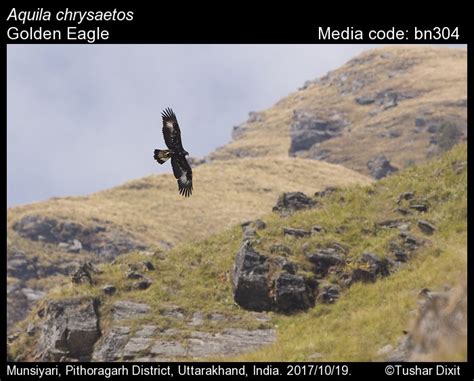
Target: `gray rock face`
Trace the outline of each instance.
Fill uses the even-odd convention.
[[[108,361],[115,361],[119,360],[122,355],[123,349],[128,342],[128,338],[130,331],[129,327],[118,326],[114,327],[99,340],[96,345],[92,357],[92,361],[99,361],[103,362]]]
[[[425,220],[418,220],[418,226],[422,232],[423,231],[426,234],[430,235],[433,234],[436,229],[436,227],[432,224]]]
[[[152,284],[152,282],[151,280],[147,278],[143,278],[143,279],[137,281],[132,284],[131,288],[134,290],[145,290],[149,288]]]
[[[194,312],[191,319],[191,321],[187,324],[192,327],[196,327],[202,325],[204,322],[204,315],[200,312]]]
[[[294,228],[288,227],[284,227],[283,230],[283,234],[286,236],[290,236],[294,237],[299,238],[307,237],[311,235],[311,232],[303,229]]]
[[[65,359],[73,359],[81,361],[87,361],[91,358],[94,344],[99,338],[101,334],[99,324],[99,319],[97,311],[98,301],[91,298],[85,298],[83,299],[66,299],[55,301],[49,301],[44,313],[44,321],[41,327],[41,334],[38,343],[39,357],[40,361],[61,361]]]
[[[86,262],[82,264],[72,273],[71,278],[72,282],[77,284],[84,283],[93,284],[93,279],[92,274],[98,274],[102,273],[102,271],[98,269],[95,265],[90,262]]]
[[[245,132],[247,129],[249,124],[256,123],[263,121],[263,115],[260,113],[252,111],[253,112],[249,112],[248,116],[248,120],[244,123],[233,127],[232,132],[232,139],[235,140],[239,139]]]
[[[146,350],[150,347],[152,343],[152,339],[148,338],[138,337],[134,337],[129,340],[125,346],[123,350],[123,359],[128,360],[132,359],[142,352]]]
[[[178,341],[160,341],[153,345],[150,351],[152,355],[160,357],[183,357],[187,355],[187,349]]]
[[[411,191],[407,191],[409,192],[404,192],[400,194],[398,200],[397,199],[397,204],[400,204],[402,201],[407,200],[411,200],[415,197],[415,193]]]
[[[327,274],[329,269],[334,266],[342,266],[345,262],[344,258],[341,254],[337,253],[335,249],[331,248],[325,249],[320,249],[313,253],[307,254],[308,259],[315,267],[315,273],[320,276],[323,276]]]
[[[398,168],[392,166],[387,158],[383,154],[379,154],[367,162],[367,166],[370,172],[371,176],[376,179],[380,179],[394,172],[398,171]]]
[[[334,303],[339,297],[340,295],[340,287],[337,285],[326,285],[321,288],[319,292],[317,297],[317,301],[321,303],[328,304]]]
[[[267,311],[274,310],[289,313],[299,310],[305,310],[314,305],[314,286],[311,282],[296,274],[296,266],[282,257],[270,258],[258,253],[251,245],[251,241],[244,241],[237,254],[232,276],[234,295],[234,300],[243,308],[254,311]]]
[[[222,333],[193,332],[188,341],[188,355],[196,358],[216,356],[225,356],[237,354],[252,350],[264,345],[273,343],[276,339],[276,334],[275,330],[269,329],[249,330],[233,328],[225,329]]]
[[[361,257],[358,262],[366,266],[363,268],[357,268],[353,270],[351,278],[352,282],[375,282],[378,276],[384,277],[390,275],[390,263],[387,259],[383,259],[372,253],[364,253]]]
[[[295,109],[290,126],[290,133],[291,143],[289,151],[290,155],[292,155],[299,151],[305,151],[310,149],[313,145],[340,135],[343,128],[349,123],[341,117],[335,117],[331,119],[322,119],[306,111],[296,111]]]
[[[289,313],[300,310],[306,310],[314,305],[315,301],[314,290],[311,289],[306,281],[300,276],[283,271],[278,277],[275,282],[274,293],[274,301],[276,309],[283,312]]]
[[[37,264],[37,256],[32,259],[28,259],[25,253],[14,248],[9,248],[7,258],[7,270],[8,276],[15,277],[20,279],[25,280],[38,277]]]
[[[129,301],[125,301],[121,300],[116,302],[113,307],[113,320],[121,320],[128,319],[134,317],[138,315],[144,315],[150,312],[150,308],[147,304],[141,303],[137,303]]]
[[[233,355],[253,350],[263,345],[273,343],[276,339],[276,332],[271,329],[263,329],[251,330],[235,328],[227,328],[222,331],[213,333],[200,331],[186,332],[174,329],[170,329],[157,333],[157,326],[145,326],[131,338],[129,327],[114,327],[101,338],[97,343],[92,357],[93,361],[106,361],[129,360],[138,362],[183,360],[193,358],[201,358]],[[182,340],[173,337],[178,335]]]
[[[109,223],[99,223],[88,226],[84,226],[74,222],[61,220],[39,215],[28,215],[13,224],[13,228],[22,237],[36,241],[41,240],[45,242],[58,244],[70,242],[64,249],[71,252],[78,252],[82,250],[96,253],[105,259],[114,259],[117,255],[134,250],[143,250],[147,247],[136,241],[130,233],[122,231],[119,227]]]
[[[371,104],[375,102],[375,97],[367,96],[363,96],[359,97],[356,97],[354,101],[360,105],[366,105]]]
[[[426,122],[427,123],[425,118],[423,117],[417,117],[415,120],[415,126],[418,127],[422,127],[426,126]]]
[[[399,219],[384,219],[386,220],[381,220],[376,222],[375,225],[379,227],[386,228],[397,228],[405,223],[403,220]]]
[[[247,128],[246,124],[242,124],[240,125],[234,126],[232,129],[231,136],[233,140],[236,140],[243,135]]]
[[[465,350],[467,341],[467,290],[465,286],[442,291],[435,292],[425,289],[419,293],[418,310],[406,333],[395,348],[382,354],[388,362],[407,362],[436,361],[441,354],[445,359],[446,354],[453,353],[461,353]]]
[[[247,221],[241,224],[241,225],[243,232],[243,240],[250,240],[254,238],[255,237],[258,230],[261,230],[266,228],[266,224],[263,220],[258,219],[254,221]]]
[[[177,306],[172,306],[165,308],[161,313],[162,315],[173,319],[180,320],[184,320],[185,316],[184,311],[181,307]]]
[[[7,329],[9,330],[14,327],[15,323],[24,319],[35,304],[47,294],[44,291],[28,288],[21,283],[11,286],[9,285],[7,289],[7,314],[6,318],[7,324]]]
[[[105,294],[110,296],[111,295],[115,294],[117,290],[115,286],[111,284],[106,284],[102,289],[102,290]]]
[[[387,276],[390,274],[389,269],[389,264],[388,260],[384,258],[380,258],[380,257],[372,253],[364,253],[359,260],[360,263],[364,263],[368,265],[370,271],[376,275]]]
[[[324,198],[322,197],[326,197],[338,191],[338,188],[334,186],[329,186],[323,189],[323,190],[315,192],[314,196]]]
[[[395,241],[391,241],[389,245],[390,252],[395,256],[396,261],[401,262],[406,262],[409,258],[407,253],[405,249],[400,244]]]
[[[279,196],[277,203],[272,210],[282,216],[286,216],[291,214],[298,210],[306,209],[310,209],[316,206],[316,201],[307,196],[301,192],[287,192],[289,193],[284,193]]]
[[[272,299],[269,296],[269,288],[267,282],[267,275],[269,268],[267,261],[267,257],[261,255],[252,248],[251,243],[247,241],[242,244],[236,257],[233,273],[233,279],[234,299],[238,304],[247,309],[256,311],[271,310],[273,305]]]
[[[417,249],[425,243],[424,240],[420,238],[406,232],[400,232],[399,237],[402,239],[403,245],[407,250],[412,251],[416,250]]]
[[[423,203],[411,203],[409,206],[410,209],[413,209],[420,212],[427,212],[429,207],[428,206],[427,204]]]

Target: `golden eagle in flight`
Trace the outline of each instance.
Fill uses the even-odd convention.
[[[182,196],[189,197],[192,193],[192,170],[185,156],[190,154],[182,147],[181,135],[180,130],[176,116],[171,108],[166,108],[162,113],[163,128],[162,129],[165,142],[169,150],[164,150],[154,149],[154,159],[159,163],[163,165],[170,157],[174,175],[177,180],[179,192]]]

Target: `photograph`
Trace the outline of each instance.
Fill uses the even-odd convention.
[[[147,44],[93,43],[15,43],[6,45],[6,170],[6,342],[8,363],[76,363],[74,370],[80,372],[81,363],[134,363],[138,372],[143,363],[235,363],[235,375],[241,375],[238,363],[260,363],[253,375],[280,375],[268,363],[467,362],[467,44],[261,44],[151,43]],[[287,371],[297,376],[303,371],[300,365]]]

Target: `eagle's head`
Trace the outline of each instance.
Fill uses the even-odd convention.
[[[186,156],[187,156],[190,154],[186,151],[185,151],[182,153]]]

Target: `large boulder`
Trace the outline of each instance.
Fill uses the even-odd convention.
[[[116,326],[111,329],[99,340],[95,346],[95,349],[92,356],[92,361],[116,361],[120,359],[122,353],[124,348],[128,341],[128,337],[130,333],[130,328],[123,326]]]
[[[306,310],[313,306],[315,301],[314,289],[311,286],[304,278],[298,275],[290,273],[286,271],[282,271],[275,281],[274,290],[274,301],[276,310],[283,312],[289,313],[300,310]]]
[[[361,257],[359,258],[358,263],[364,267],[355,268],[352,273],[352,282],[375,282],[378,276],[384,277],[390,275],[390,269],[391,263],[385,258],[381,258],[375,254],[371,253],[363,253]]]
[[[267,278],[269,267],[267,261],[267,257],[260,254],[254,250],[249,241],[244,241],[237,254],[234,266],[233,277],[234,300],[245,309],[257,311],[272,310],[273,302],[269,295],[270,290],[268,285]]]
[[[112,316],[114,320],[124,320],[139,316],[145,315],[150,312],[151,309],[150,306],[144,303],[138,303],[130,301],[124,300],[118,300],[113,306],[112,312]]]
[[[390,162],[384,154],[378,154],[367,162],[367,166],[370,172],[371,176],[376,179],[380,179],[390,174],[390,173],[398,171],[398,168],[392,166]]]
[[[43,314],[43,322],[41,325],[41,332],[37,346],[39,355],[37,360],[44,361],[62,361],[69,360],[90,361],[94,345],[101,335],[99,324],[99,318],[97,310],[98,306],[98,300],[91,298],[77,298],[73,299],[53,300],[48,302]]]
[[[410,362],[436,361],[441,358],[445,361],[457,361],[462,354],[466,354],[467,338],[467,289],[465,285],[440,291],[421,290],[419,294],[418,309],[412,319],[405,335],[399,342],[397,347],[385,354],[385,361],[396,362]]]
[[[275,206],[271,209],[282,216],[286,216],[291,214],[298,210],[305,209],[310,209],[316,206],[316,201],[301,192],[288,192],[280,195]]]
[[[349,123],[344,119],[337,115],[332,118],[322,118],[315,115],[310,112],[295,110],[293,116],[290,126],[290,134],[291,142],[289,151],[290,155],[294,154],[299,151],[305,151],[310,149],[313,145],[335,137],[340,135],[342,129]]]
[[[314,293],[315,283],[297,274],[297,266],[283,257],[268,257],[257,252],[252,246],[250,240],[244,240],[237,254],[234,266],[232,279],[234,295],[234,300],[245,309],[255,311],[268,311],[273,310],[288,313],[307,309],[314,305],[315,298]]]
[[[14,328],[16,323],[24,319],[28,313],[46,294],[43,290],[33,289],[25,287],[23,283],[18,283],[13,285],[8,285],[7,290],[7,313],[6,317],[7,325],[7,329],[10,330]]]
[[[20,251],[15,248],[8,248],[7,255],[7,272],[8,276],[15,277],[20,279],[25,280],[38,277],[37,267],[38,257],[28,258],[24,252]]]
[[[72,253],[76,253],[82,250],[98,254],[103,258],[108,260],[116,257],[117,255],[134,250],[145,250],[146,246],[137,241],[132,234],[121,229],[120,227],[108,222],[90,224],[86,226],[78,223],[66,220],[61,220],[39,215],[27,215],[14,223],[12,227],[20,236],[35,241],[41,241],[58,244],[58,247]]]
[[[325,276],[330,268],[336,266],[342,266],[345,262],[344,257],[333,248],[327,248],[323,249],[318,249],[316,252],[307,254],[306,258],[315,266],[314,273],[320,276]]]

